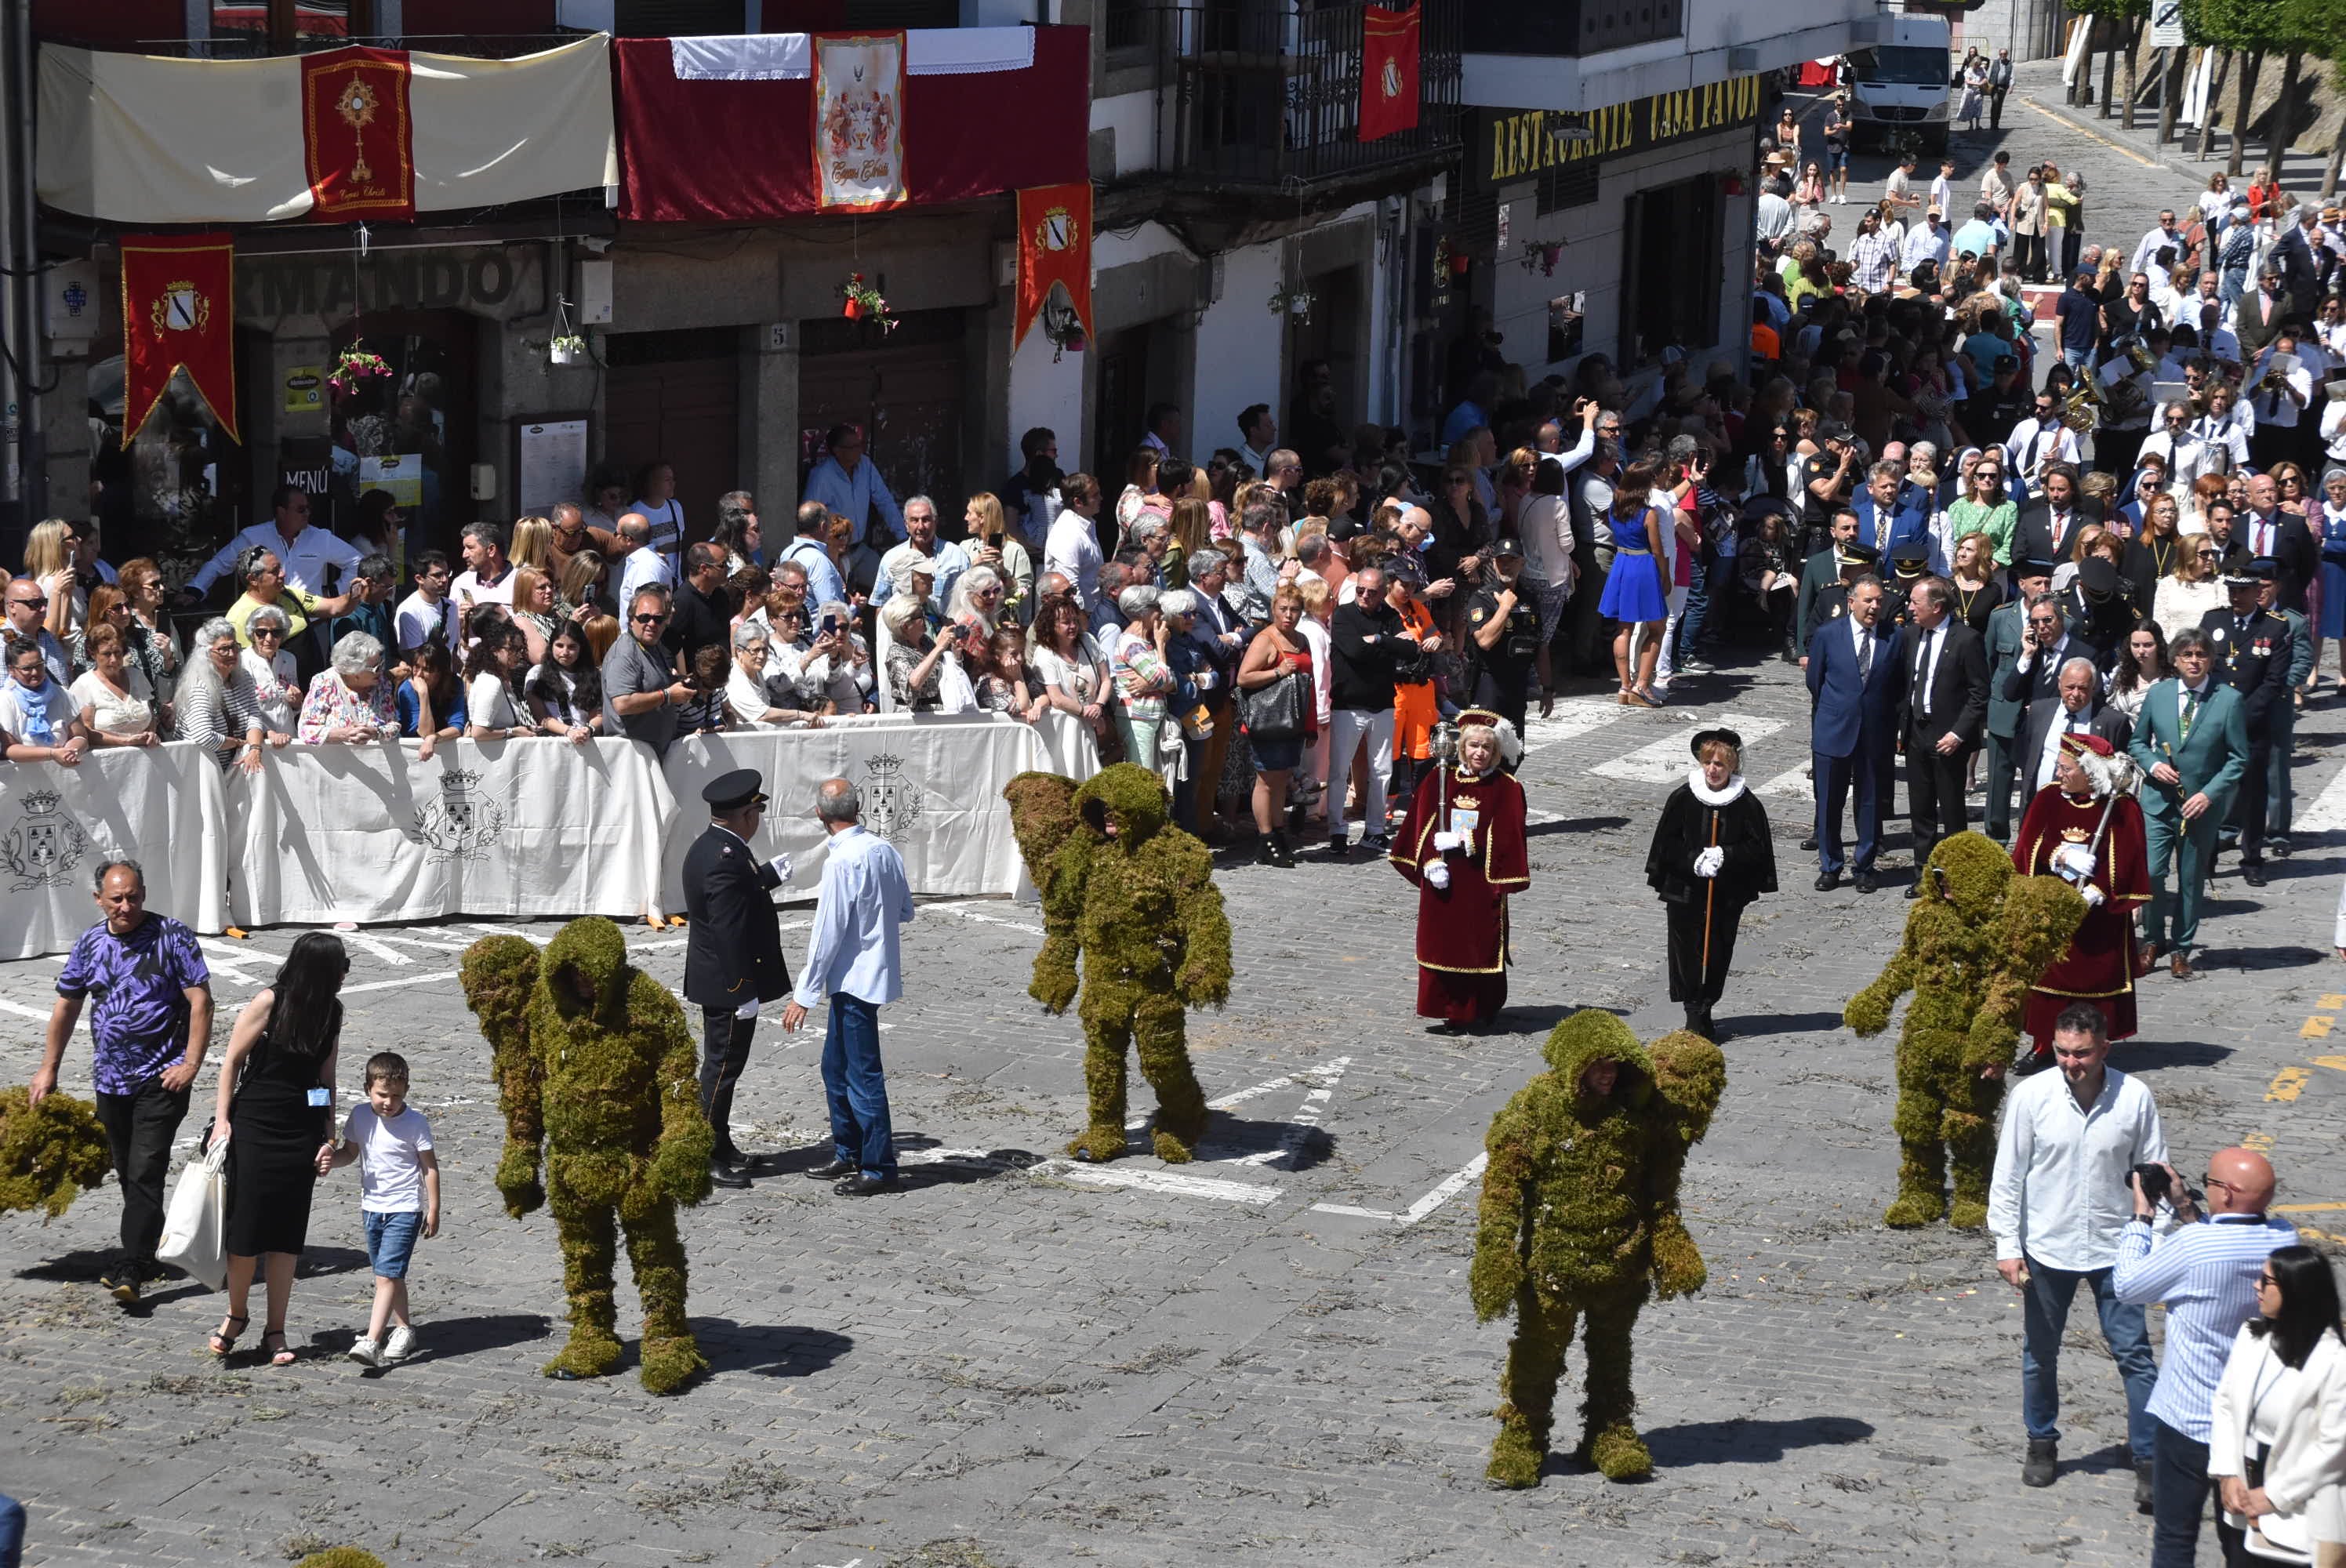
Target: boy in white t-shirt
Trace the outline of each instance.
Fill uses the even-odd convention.
[[[405,1278],[415,1240],[436,1237],[440,1212],[439,1174],[428,1120],[405,1104],[410,1071],[403,1056],[387,1051],[371,1057],[365,1068],[366,1103],[352,1107],[331,1161],[332,1166],[359,1163],[365,1239],[376,1286],[369,1329],[348,1350],[350,1358],[370,1367],[384,1367],[407,1359],[416,1348]],[[395,1322],[386,1341],[385,1328]]]

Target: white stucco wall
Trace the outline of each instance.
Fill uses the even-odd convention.
[[[1254,402],[1270,402],[1275,411],[1281,409],[1280,354],[1284,335],[1268,303],[1282,284],[1282,246],[1274,242],[1231,250],[1225,255],[1222,297],[1206,311],[1195,332],[1195,407],[1188,423],[1188,444],[1195,454],[1239,443],[1237,415]]]

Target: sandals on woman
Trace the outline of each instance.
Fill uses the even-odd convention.
[[[223,1321],[223,1330],[230,1324],[237,1325],[235,1332],[214,1331],[209,1338],[209,1349],[218,1359],[226,1359],[233,1350],[237,1340],[249,1324],[249,1317],[225,1315]]]
[[[296,1354],[289,1346],[285,1330],[280,1329],[265,1330],[261,1341],[261,1349],[269,1354],[270,1365],[277,1367],[287,1367],[295,1363]],[[270,1342],[275,1341],[273,1349]]]

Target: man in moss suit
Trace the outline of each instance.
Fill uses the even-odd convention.
[[[2217,850],[2218,832],[2248,771],[2249,748],[2245,708],[2238,693],[2212,679],[2209,638],[2198,629],[2185,629],[2168,647],[2176,676],[2157,683],[2146,696],[2129,745],[2129,753],[2147,777],[2141,795],[2153,891],[2138,965],[2146,968],[2166,951],[2176,979],[2191,979],[2190,952],[2195,942],[2207,879]],[[2166,884],[2171,861],[2177,878],[2172,896]]]

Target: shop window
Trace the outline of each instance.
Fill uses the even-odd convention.
[[[358,379],[352,391],[332,399],[330,438],[322,453],[293,440],[281,443],[280,466],[307,473],[327,465],[332,474],[329,517],[311,516],[340,530],[367,510],[361,504],[370,491],[387,491],[404,522],[404,553],[436,547],[454,555],[457,530],[475,514],[468,488],[474,444],[474,318],[455,311],[383,314],[355,324],[342,326],[332,340],[336,354],[355,347],[380,357],[391,373]]]
[[[1715,177],[1704,176],[1632,194],[1625,203],[1624,251],[1621,271],[1619,368],[1630,372],[1656,361],[1664,348],[1675,345],[1692,352],[1718,342],[1723,251],[1720,209]]]
[[[165,393],[125,442],[125,363],[119,355],[92,362],[87,374],[87,414],[93,443],[93,475],[98,488],[93,509],[103,528],[106,555],[117,562],[143,555],[157,559],[174,590],[247,520],[249,493],[246,450],[230,440],[183,371],[175,372]]]

